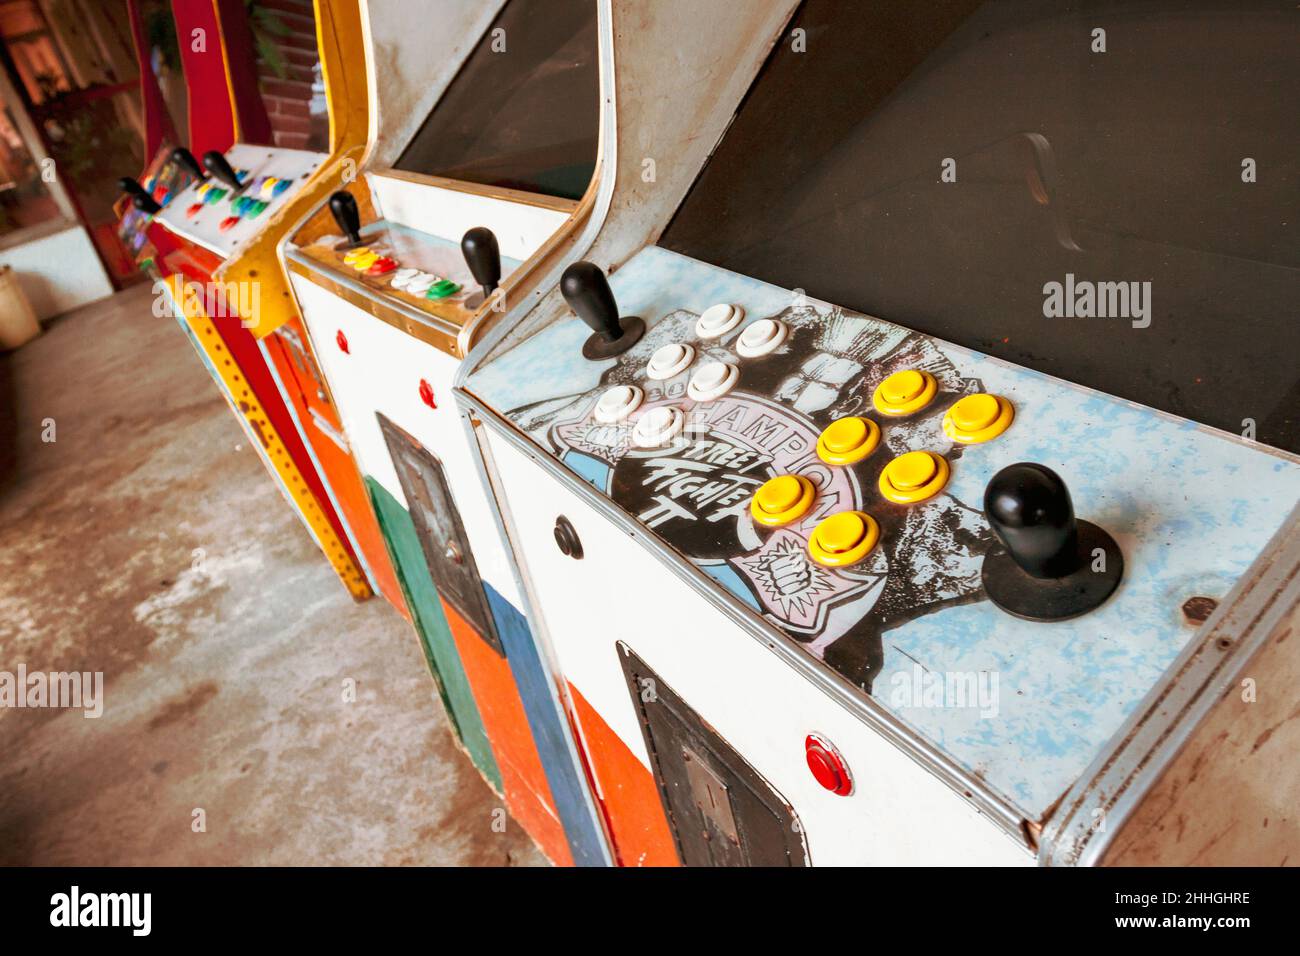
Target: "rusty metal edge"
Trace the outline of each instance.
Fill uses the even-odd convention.
[[[1288,610],[1300,601],[1300,508],[1299,504],[1223,601],[1065,796],[1045,826],[1039,846],[1039,864],[1046,866],[1095,866],[1102,860],[1111,842],[1223,694],[1227,692]]]

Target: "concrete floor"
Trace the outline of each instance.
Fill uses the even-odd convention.
[[[0,708],[0,864],[300,864],[542,865],[544,860],[513,820],[501,834],[491,826],[499,800],[454,743],[414,633],[381,598],[354,605],[274,485],[174,320],[152,316],[152,291],[146,283],[56,320],[42,338],[0,359],[0,671],[103,671],[105,710],[97,720],[69,710]],[[356,702],[344,703],[344,680],[356,680]],[[194,832],[195,810],[202,808],[207,832]],[[41,440],[51,420],[55,441]]]

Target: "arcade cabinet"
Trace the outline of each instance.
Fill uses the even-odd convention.
[[[1300,613],[1300,442],[1297,419],[1295,181],[1282,174],[1300,143],[1278,76],[1296,78],[1294,16],[1281,8],[1203,2],[1087,16],[1016,2],[881,7],[807,0],[797,8],[716,18],[684,0],[656,6],[662,39],[630,0],[610,3],[615,71],[597,181],[615,184],[608,205],[539,304],[507,313],[466,360],[455,396],[470,417],[545,660],[553,662],[619,863],[688,865],[1282,863],[1300,850],[1293,679],[1300,666],[1293,628]],[[656,182],[642,176],[644,158],[659,157]]]
[[[178,247],[163,258],[177,314],[260,454],[345,585],[357,600],[370,596],[372,582],[404,613],[405,607],[366,494],[332,402],[298,318],[276,250],[277,243],[322,195],[329,195],[355,167],[366,141],[367,76],[360,36],[361,17],[354,3],[319,0],[315,6],[318,45],[330,118],[328,152],[266,146],[247,141],[203,152],[201,176],[156,216]],[[265,115],[248,86],[247,51],[231,46],[230,18],[243,13],[216,3],[210,11],[190,10],[190,16],[218,18],[206,35],[219,38],[232,102],[253,102],[236,113],[235,135],[265,126]],[[192,105],[193,114],[206,125],[193,141],[211,142],[223,134],[212,128],[212,116]],[[211,52],[196,69],[211,69]],[[201,28],[185,20],[181,33]]]
[[[446,705],[472,758],[546,855],[557,864],[607,863],[605,842],[565,717],[522,610],[525,603],[493,517],[466,431],[450,392],[461,359],[512,304],[539,294],[532,277],[558,259],[592,213],[601,97],[597,5],[580,0],[551,3],[514,0],[493,6],[449,5],[435,34],[410,30],[410,18],[372,6],[366,32],[374,71],[371,150],[358,178],[321,205],[282,249],[303,320],[371,495],[418,629],[442,682]]]
[[[202,173],[189,151],[175,146],[176,132],[152,63],[152,54],[138,0],[127,0],[127,10],[138,69],[144,130],[143,154],[150,159],[142,175],[135,177],[125,176],[118,181],[124,195],[115,203],[114,211],[118,219],[118,235],[126,252],[138,268],[157,277],[160,251],[170,252],[174,247],[166,231],[153,225],[154,216],[179,192]],[[230,104],[230,100],[223,82],[218,103]]]
[[[138,178],[124,177],[118,182],[124,194],[114,206],[118,219],[118,235],[127,253],[139,269],[154,276],[160,276],[159,260],[176,248],[169,232],[154,224],[155,216],[196,178],[187,162],[193,159],[184,148],[176,147],[164,141],[159,146],[144,173]]]

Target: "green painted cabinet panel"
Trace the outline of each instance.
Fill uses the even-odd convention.
[[[396,573],[446,711],[461,742],[475,764],[498,792],[502,791],[501,776],[438,596],[426,565],[414,524],[406,510],[377,482],[367,476],[365,482]]]

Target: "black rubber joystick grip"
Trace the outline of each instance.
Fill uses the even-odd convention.
[[[1017,617],[1040,621],[1064,620],[1084,614],[1103,603],[1115,590],[1123,575],[1123,556],[1113,538],[1099,526],[1076,519],[1068,487],[1054,471],[1037,463],[1016,463],[1000,470],[986,487],[984,506],[989,524],[1002,545],[986,554],[981,577],[991,602]]]
[[[146,214],[153,215],[160,211],[161,207],[136,179],[128,177],[121,177],[118,182],[120,189],[130,197],[135,208]]]
[[[336,245],[336,249],[345,250],[358,247],[363,243],[360,234],[360,212],[355,198],[345,190],[338,190],[331,195],[328,202],[330,211],[336,223],[345,236],[345,240]]]
[[[171,161],[188,172],[196,180],[205,180],[207,175],[192,153],[184,147],[176,147],[170,155]]]
[[[131,203],[136,209],[145,214],[152,216],[161,211],[161,205],[148,196],[136,195],[131,196]]]
[[[203,165],[216,179],[229,187],[232,192],[239,192],[243,188],[237,175],[226,159],[223,153],[216,150],[212,150],[205,153],[203,157]]]
[[[1019,464],[1003,469],[990,482],[985,493],[985,510],[990,524],[1012,558],[1026,573],[1041,579],[1061,577],[1077,568],[1077,525],[1069,492],[1061,478],[1043,465]]]
[[[645,325],[640,317],[620,317],[612,291],[602,270],[592,262],[578,261],[568,266],[561,277],[560,290],[568,305],[594,332],[583,345],[582,353],[585,358],[595,360],[613,357],[631,348],[644,335]]]
[[[462,254],[471,273],[482,289],[483,297],[487,297],[498,287],[501,276],[501,262],[498,242],[493,232],[485,227],[473,227],[466,232],[461,241]]]

